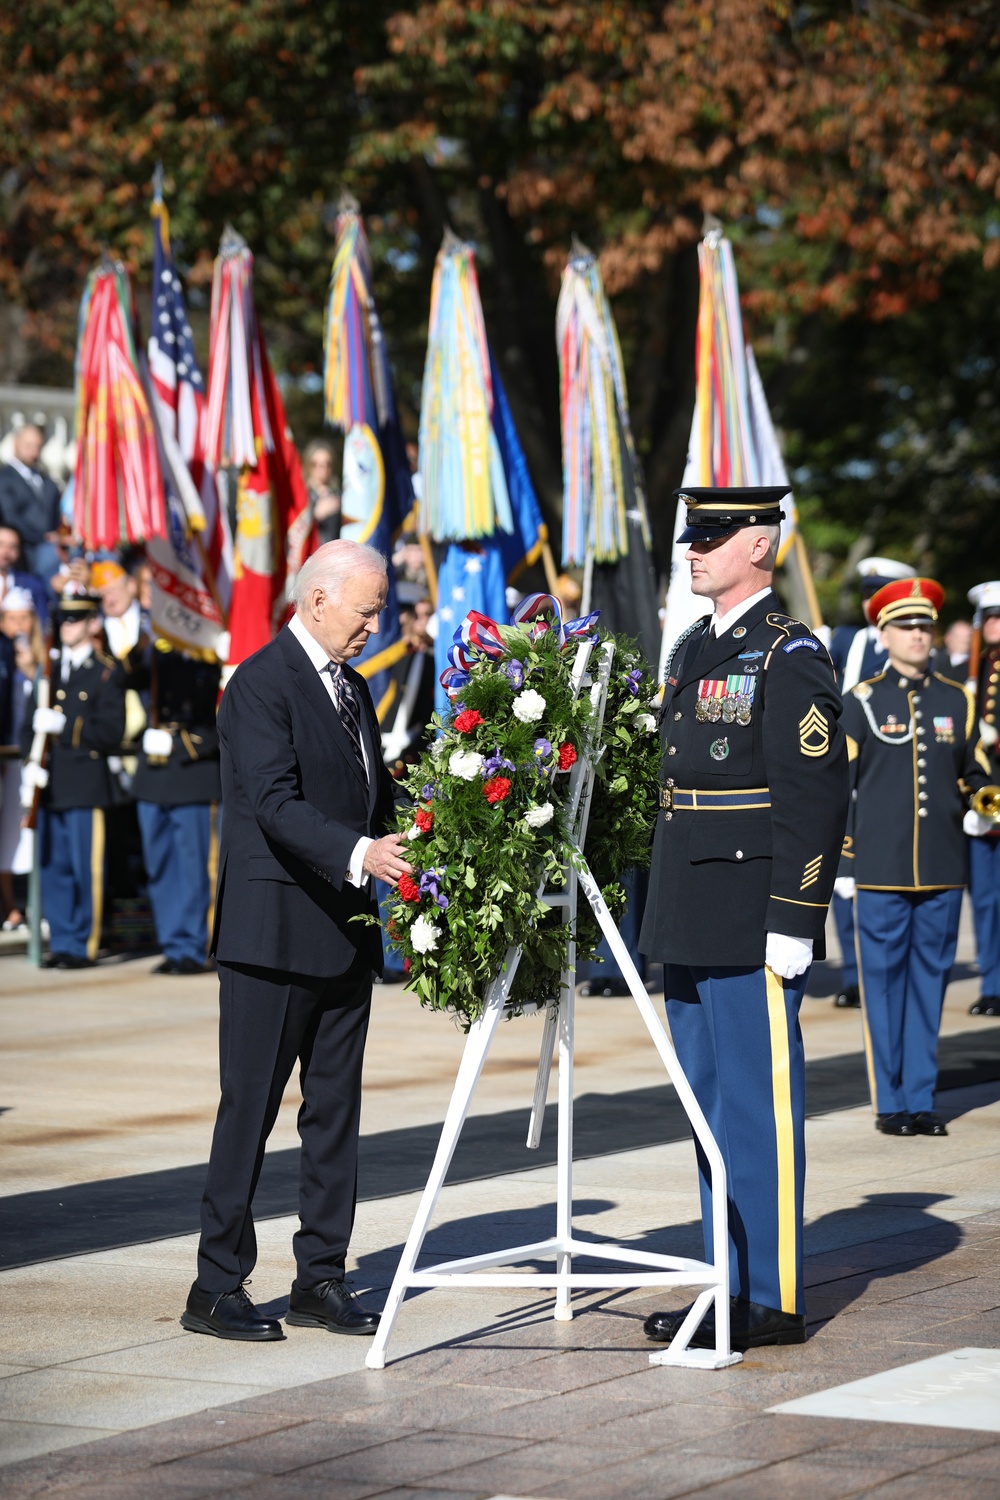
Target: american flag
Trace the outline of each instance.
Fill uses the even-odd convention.
[[[148,346],[149,371],[167,455],[167,539],[147,550],[153,574],[153,616],[157,629],[180,645],[199,650],[213,649],[229,607],[232,571],[232,545],[225,508],[220,505],[214,468],[206,459],[205,440],[206,387],[196,357],[182,287],[173,262],[167,210],[158,194],[153,204],[154,258],[151,325]]]

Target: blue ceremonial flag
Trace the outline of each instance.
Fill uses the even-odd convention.
[[[357,203],[347,202],[336,220],[337,239],[327,307],[325,331],[325,402],[327,422],[345,432],[340,536],[376,547],[389,561],[387,601],[377,636],[372,636],[354,665],[368,681],[380,723],[386,719],[397,692],[391,670],[407,650],[401,638],[394,572],[391,563],[394,542],[414,505],[413,488],[382,332],[374,302],[371,255]]]
[[[499,543],[507,584],[514,584],[521,573],[540,558],[548,535],[505,393],[492,348],[488,349],[493,392],[492,422],[505,475],[514,528],[512,533],[498,531],[495,535]]]
[[[504,624],[510,619],[506,601],[506,576],[499,538],[493,537],[475,542],[450,544],[438,574],[438,633],[435,645],[435,664],[438,676],[435,697],[435,710],[442,715],[447,710],[449,699],[440,682],[440,674],[448,665],[447,654],[453,643],[455,633],[468,612],[472,609]]]

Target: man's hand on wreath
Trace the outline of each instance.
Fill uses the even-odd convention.
[[[396,885],[401,875],[411,873],[413,868],[404,857],[405,842],[402,836],[397,834],[390,834],[372,842],[364,855],[363,868],[365,872],[390,885]]]

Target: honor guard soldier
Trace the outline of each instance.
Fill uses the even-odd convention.
[[[42,787],[39,810],[38,839],[42,908],[50,929],[49,967],[74,970],[94,962],[99,946],[103,909],[105,852],[105,810],[113,800],[112,780],[106,757],[120,750],[124,727],[124,699],[112,661],[95,648],[93,633],[97,618],[97,600],[82,592],[68,591],[61,596],[56,614],[61,650],[53,664],[51,708],[37,708],[25,722],[21,745],[27,754],[33,732],[50,735],[48,772],[31,767]]]
[[[666,668],[662,714],[663,753],[660,802],[640,948],[651,960],[663,963],[666,1010],[674,1047],[724,1159],[729,1193],[731,1321],[734,1349],[805,1341],[802,1269],[805,1073],[798,1013],[813,957],[823,955],[824,925],[842,844],[849,795],[846,744],[839,723],[841,704],[827,650],[805,625],[785,613],[771,587],[786,488],[681,491],[688,508],[685,532],[694,591],[715,606],[677,641]],[[654,1313],[645,1323],[646,1336],[666,1343],[676,1334],[685,1313]],[[707,1161],[698,1153],[707,1256],[711,1257],[711,1192]],[[708,1313],[691,1344],[714,1346],[714,1315]]]
[[[886,650],[879,631],[867,621],[862,626],[842,625],[835,628],[829,645],[840,692],[845,693],[860,681],[875,676],[886,663]],[[842,957],[841,989],[835,1000],[836,1008],[859,1008],[861,1004],[856,953],[853,905],[835,890],[831,905]],[[864,607],[876,592],[890,582],[913,577],[915,570],[908,565],[889,558],[865,557],[858,562],[856,570],[861,582],[861,594]]]
[[[965,830],[968,835],[969,887],[974,920],[981,993],[970,1009],[972,1015],[1000,1016],[1000,824],[995,817],[985,817],[970,808],[965,819]],[[990,782],[1000,784],[1000,713],[998,709],[998,687],[1000,683],[1000,581],[989,581],[972,589],[967,598],[977,608],[972,630],[978,646],[978,662],[975,658],[975,644],[969,666],[975,673],[968,686],[975,695],[977,720],[982,747],[990,767]]]
[[[158,940],[165,958],[152,972],[171,975],[205,972],[210,912],[217,870],[218,806],[221,799],[220,754],[216,717],[221,671],[218,663],[199,660],[173,648],[164,638],[123,660],[129,686],[148,694],[150,724],[144,732],[131,791],[135,797],[150,898]]]
[[[934,1109],[937,1038],[947,981],[955,954],[967,860],[962,821],[969,795],[990,782],[990,766],[979,744],[972,698],[962,686],[929,671],[934,624],[945,594],[935,581],[916,577],[884,586],[868,603],[869,618],[883,631],[889,659],[883,673],[846,694],[843,715],[855,792],[843,865],[844,877],[854,879],[866,1059],[877,1129],[888,1135],[946,1135],[946,1128]]]

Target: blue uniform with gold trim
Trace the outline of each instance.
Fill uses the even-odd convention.
[[[968,839],[969,887],[975,927],[977,960],[980,968],[981,1003],[1000,1004],[1000,827],[997,831]],[[997,702],[1000,685],[1000,646],[986,646],[980,657],[976,698],[976,709],[983,738],[983,749],[990,767],[990,783],[1000,784],[1000,742],[997,738],[998,713]]]
[[[962,891],[967,879],[966,840],[961,827],[969,793],[989,782],[989,764],[978,741],[973,700],[962,686],[935,673],[907,678],[888,667],[880,676],[859,685],[845,696],[843,722],[848,741],[854,796],[841,871],[855,878],[857,931],[865,1046],[873,1108],[878,1115],[927,1113],[933,1109],[937,1038],[946,985],[956,950]]]
[[[812,940],[818,956],[847,816],[848,780],[846,745],[839,721],[841,703],[828,653],[806,626],[782,612],[776,595],[769,592],[713,640],[705,617],[679,643],[668,666],[662,714],[662,791],[640,947],[649,959],[663,962],[667,1014],[675,1049],[726,1162],[729,1198],[731,1292],[737,1297],[794,1315],[803,1312],[802,1229],[804,1178],[804,1058],[798,1013],[808,974],[785,981],[764,966],[767,931]],[[711,1199],[707,1166],[698,1153],[707,1254],[711,1256]]]

